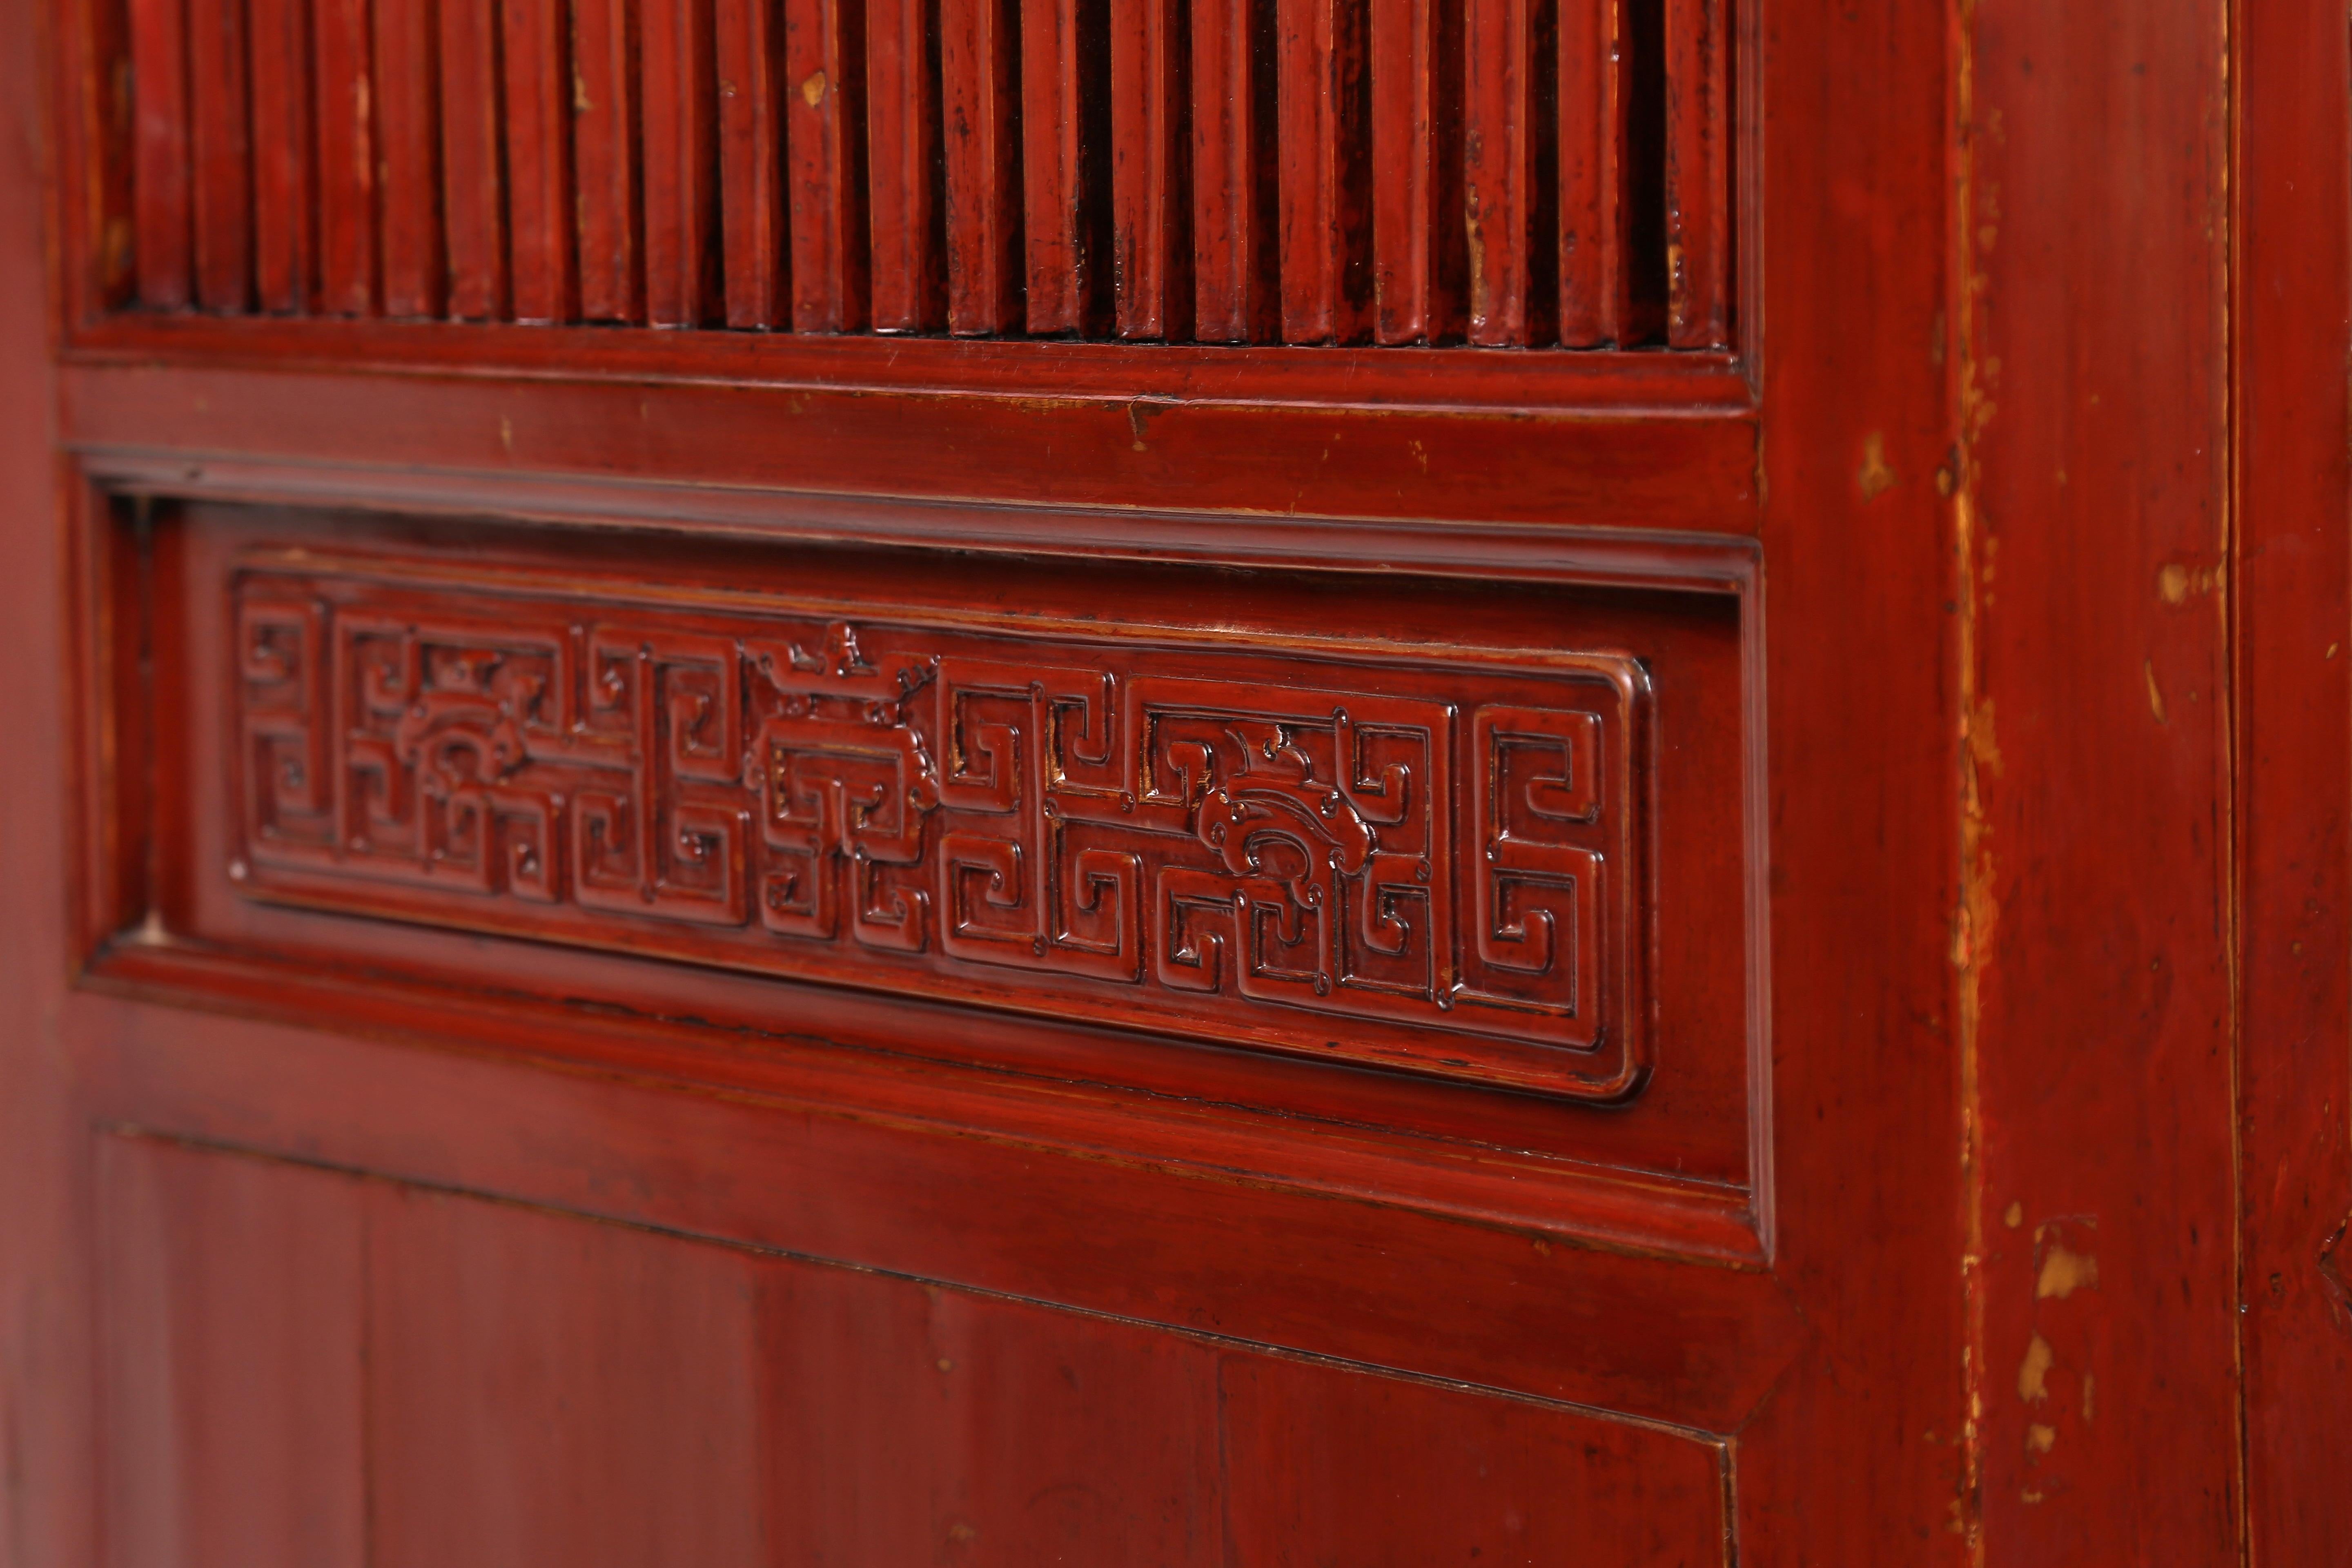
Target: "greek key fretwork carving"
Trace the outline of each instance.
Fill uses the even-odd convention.
[[[746,610],[735,603],[646,605],[405,579],[397,569],[251,566],[235,580],[242,883],[253,895],[814,980],[1115,1022],[1225,1043],[1610,1099],[1638,1086],[1643,1062],[1646,707],[1642,670],[1622,656],[1497,657],[1381,648],[1308,658],[1224,643]]]

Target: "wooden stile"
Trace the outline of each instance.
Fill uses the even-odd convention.
[[[191,163],[186,66],[186,0],[132,0],[130,8],[130,54],[136,95],[132,142],[137,293],[142,305],[158,310],[185,309],[193,300]]]

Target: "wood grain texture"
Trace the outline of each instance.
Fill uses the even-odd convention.
[[[358,1181],[197,1152],[157,1141],[99,1134],[95,1146],[100,1260],[99,1379],[101,1385],[107,1561],[122,1568],[165,1563],[200,1568],[298,1563],[352,1568],[367,1562],[368,1481],[362,1436],[352,1415],[362,1408],[368,1354],[362,1295],[368,1242],[359,1216],[364,1188]]]
[[[151,309],[185,308],[194,298],[193,269],[193,204],[186,0],[140,0],[129,9],[129,58],[134,91],[134,128],[132,141],[135,250],[139,300]]]
[[[2343,17],[2325,5],[2265,3],[2237,11],[2242,87],[2232,187],[2238,265],[2232,290],[2238,432],[2231,579],[2239,595],[2232,626],[2240,894],[2241,1303],[2247,1500],[2246,1549],[2253,1563],[2323,1563],[2352,1536],[2352,1502],[2337,1478],[2352,1363],[2352,1056],[2344,1022],[2352,1008],[2347,932],[2352,915],[2352,853],[2343,782],[2352,770],[2352,542],[2345,525],[2352,482],[2341,434],[2351,413],[2341,367],[2352,345],[2352,246],[2347,171],[2352,169],[2352,62]]]
[[[570,0],[571,133],[575,171],[580,310],[583,321],[630,323],[645,320],[645,260],[640,238],[646,215],[642,180],[644,110],[638,77],[640,0]]]
[[[1357,0],[1276,0],[1278,136],[1283,156],[1278,173],[1282,338],[1290,342],[1356,342],[1366,338],[1370,323],[1369,65],[1365,6]]]
[[[783,132],[782,20],[775,0],[714,0],[726,321],[732,328],[766,330],[790,327],[792,319]]]
[[[856,331],[866,323],[867,232],[865,195],[865,113],[864,6],[856,0],[783,0],[784,135],[788,173],[793,329],[803,333]]]
[[[1189,44],[1181,19],[1187,14],[1183,0],[1112,0],[1108,8],[1111,152],[1111,247],[1117,335],[1123,339],[1181,339],[1189,336],[1192,308],[1190,182]]]
[[[288,315],[309,310],[318,287],[318,189],[310,69],[311,8],[301,0],[247,0],[247,13],[251,37],[250,88],[253,131],[255,288],[259,310]]]
[[[507,189],[503,160],[505,80],[500,63],[501,28],[496,0],[438,0],[441,131],[440,145],[447,257],[449,315],[463,321],[503,319],[509,308]]]
[[[1258,150],[1266,123],[1276,111],[1272,64],[1262,36],[1271,30],[1273,0],[1190,0],[1195,305],[1195,335],[1204,342],[1243,343],[1267,341],[1275,335],[1279,318],[1277,175]]]
[[[499,0],[505,167],[508,199],[509,280],[514,318],[527,323],[558,323],[576,320],[580,300],[578,215],[573,190],[573,126],[576,89],[568,7],[562,0]]]
[[[380,303],[379,179],[381,167],[373,89],[373,37],[368,0],[313,0],[312,37],[316,61],[313,87],[318,121],[320,310],[330,315],[363,316],[374,313]]]
[[[716,324],[721,318],[718,110],[711,0],[642,0],[638,16],[643,121],[642,142],[646,318],[656,326],[692,328]]]
[[[222,313],[240,313],[252,308],[252,153],[248,104],[248,42],[245,7],[235,0],[187,0],[189,108],[192,129],[189,154],[193,167],[194,265],[196,301],[203,309]]]
[[[438,7],[436,0],[380,0],[372,6],[373,37],[373,100],[377,121],[381,181],[383,310],[391,317],[437,318],[446,311],[449,248],[442,229],[447,191],[442,177]]]
[[[1712,1561],[1723,1544],[1721,1449],[1684,1434],[1598,1419],[1582,1412],[1269,1355],[1223,1342],[545,1211],[135,1137],[106,1141],[110,1406],[129,1488],[122,1562],[488,1564],[552,1554],[583,1564],[903,1561],[944,1552],[985,1561],[1275,1564],[1352,1545],[1351,1561],[1404,1563],[1470,1544],[1475,1558],[1581,1540],[1586,1560],[1615,1564]],[[1410,1498],[1423,1537],[1364,1528]],[[235,1368],[262,1380],[242,1402],[205,1383]],[[164,1440],[174,1421],[204,1443]]]
[[[871,257],[871,318],[877,331],[913,333],[935,331],[945,324],[945,215],[937,0],[875,0],[865,15]]]
[[[1982,1538],[2019,1563],[2070,1563],[2100,1553],[2225,1562],[2235,1555],[2242,1505],[2235,1189],[2229,613],[2222,580],[2231,534],[2227,333],[2227,90],[2225,6],[2095,16],[2004,2],[1977,11],[1954,335],[1964,482],[1958,524],[1965,697],[1962,1026],[1973,1060],[1972,1298],[1985,1415],[1978,1457]]]
[[[1370,0],[1369,23],[1371,92],[1373,280],[1377,341],[1386,345],[1450,342],[1463,331],[1467,250],[1460,155],[1462,70],[1461,10],[1433,0]]]

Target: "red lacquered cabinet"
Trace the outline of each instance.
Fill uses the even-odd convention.
[[[21,1568],[440,1568],[834,1564],[2311,1565],[2352,1563],[2352,26],[2315,0],[1842,6],[1821,0],[0,0],[0,1564]]]

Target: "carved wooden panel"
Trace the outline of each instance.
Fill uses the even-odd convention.
[[[1646,672],[1628,653],[1414,650],[1360,636],[1283,645],[1192,627],[1145,634],[927,607],[864,613],[706,592],[630,595],[530,571],[455,576],[429,557],[326,561],[307,553],[252,555],[235,574],[236,879],[252,896],[981,1005],[1135,1024],[1214,1041],[1604,1100],[1636,1091],[1647,1072],[1650,722]]]
[[[1718,0],[120,0],[95,8],[92,50],[130,96],[93,113],[125,128],[99,139],[97,271],[106,298],[154,311],[1243,343],[1720,348],[1731,342],[1730,18]]]

